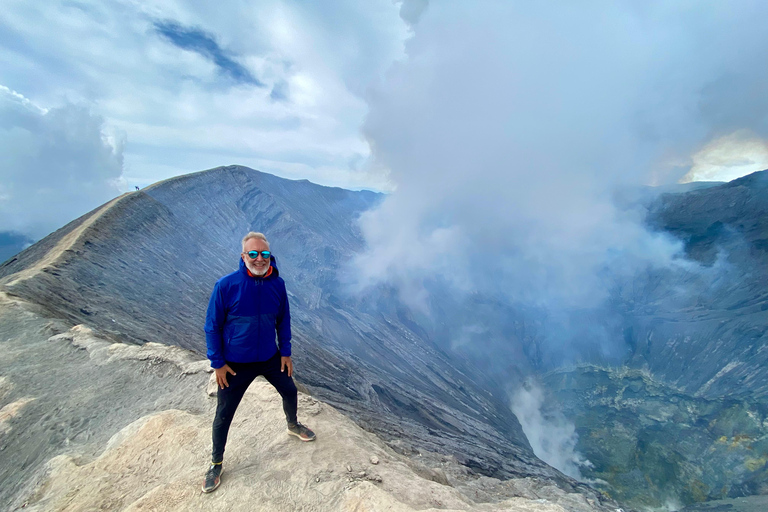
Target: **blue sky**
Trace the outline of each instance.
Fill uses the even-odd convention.
[[[245,67],[237,62],[235,56],[231,56],[217,43],[215,34],[208,33],[199,28],[191,27],[186,27],[175,21],[157,21],[153,24],[156,31],[174,45],[183,50],[187,50],[198,54],[215,65],[218,69],[219,74],[223,77],[228,77],[234,85],[239,84],[247,86],[265,87],[265,84],[260,81]],[[280,93],[275,95],[271,94],[270,99],[287,99],[287,94]]]
[[[241,164],[289,178],[304,178],[327,185],[400,192],[418,210],[424,195],[457,205],[452,190],[465,190],[463,174],[469,167],[480,182],[530,184],[533,175],[561,182],[657,184],[690,179],[729,179],[768,165],[766,106],[766,36],[756,20],[766,19],[765,3],[742,0],[731,2],[652,1],[600,2],[431,2],[427,0],[200,2],[177,0],[127,0],[39,2],[5,0],[0,27],[0,232],[36,239],[124,191],[176,175],[228,164]],[[562,172],[543,173],[544,160]],[[517,199],[514,194],[493,199],[502,202]],[[622,154],[633,161],[623,169]]]

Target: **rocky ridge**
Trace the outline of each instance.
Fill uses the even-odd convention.
[[[633,352],[627,362],[630,366],[647,368],[660,380],[700,397],[713,398],[725,396],[764,399],[768,394],[768,380],[764,377],[768,364],[768,278],[768,171],[761,171],[721,185],[675,194],[663,194],[648,206],[648,221],[651,226],[674,236],[683,243],[687,257],[700,265],[681,272],[663,272],[640,276],[616,298],[621,301],[626,322],[625,336]]]

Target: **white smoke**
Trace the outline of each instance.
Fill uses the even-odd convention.
[[[529,383],[515,391],[511,399],[511,409],[518,418],[536,456],[565,474],[579,480],[584,480],[580,469],[592,467],[591,463],[576,450],[578,438],[574,424],[566,419],[560,411],[545,405],[545,397],[544,392],[538,385]]]
[[[419,17],[410,18],[414,34],[407,44],[407,59],[394,65],[383,84],[371,91],[365,131],[375,161],[370,165],[387,169],[397,188],[378,209],[361,216],[361,227],[369,249],[351,262],[358,290],[381,284],[397,287],[405,301],[423,311],[430,307],[429,282],[437,279],[451,284],[454,294],[482,293],[511,305],[526,304],[551,312],[547,318],[578,320],[580,310],[602,306],[617,282],[648,270],[680,266],[681,245],[644,227],[642,211],[624,210],[614,203],[614,191],[652,183],[672,183],[688,171],[684,164],[718,134],[745,128],[760,137],[768,137],[768,101],[758,92],[768,87],[768,72],[763,62],[768,46],[768,33],[756,25],[768,9],[766,4],[745,2],[740,9],[725,9],[717,4],[656,3],[543,3],[537,2],[419,3]],[[753,109],[742,108],[726,87],[738,87]],[[564,321],[549,331],[566,331]]]

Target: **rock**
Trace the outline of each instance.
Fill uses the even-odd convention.
[[[453,510],[501,511],[511,510],[546,512],[564,512],[561,506],[519,499],[506,500],[499,503],[474,503],[455,489],[424,480],[412,473],[404,459],[337,412],[330,411],[318,421],[318,431],[335,431],[339,435],[314,443],[299,443],[284,434],[281,400],[270,385],[257,380],[246,394],[233,423],[221,486],[215,493],[204,497],[206,510],[233,510],[250,503],[264,510],[310,509],[320,511],[357,510],[395,510],[404,512],[429,509],[437,503]],[[210,425],[208,418],[178,410],[167,410],[145,416],[123,429],[94,461],[80,463],[76,454],[56,456],[48,464],[48,475],[34,492],[22,501],[28,503],[27,510],[62,510],[78,511],[108,509],[155,510],[183,511],[198,508],[201,498],[199,488],[208,458]],[[382,469],[386,476],[358,473],[351,486],[345,477],[325,471],[322,495],[306,492],[309,480],[317,484],[322,480],[313,473],[336,460],[349,456],[359,458],[373,449],[386,453],[391,463]],[[274,481],[279,481],[281,492],[273,492]]]
[[[207,383],[206,390],[206,396],[213,397],[217,396],[219,387],[217,382],[215,373],[211,373]]]
[[[379,460],[377,456],[374,455],[370,457],[370,462],[375,465],[379,464]]]
[[[66,341],[70,342],[73,340],[74,334],[71,332],[64,332],[66,333],[61,333],[57,335],[52,336],[48,338],[48,341],[53,342]]]
[[[612,369],[585,365],[568,371],[558,370],[545,376],[545,381],[555,396],[547,401],[563,403],[563,413],[574,421],[579,436],[577,450],[589,454],[593,465],[582,468],[583,476],[633,509],[661,508],[671,495],[683,504],[718,498],[725,492],[737,492],[768,480],[767,460],[764,454],[768,443],[768,417],[763,406],[758,401],[729,399],[713,400],[690,396],[653,378],[648,372],[626,368]]]
[[[356,219],[383,197],[369,192],[353,192],[282,179],[242,167],[231,166],[171,179],[146,188],[141,194],[126,194],[61,228],[0,267],[0,288],[24,303],[22,315],[4,317],[0,337],[15,343],[20,331],[31,340],[51,331],[27,329],[33,309],[47,323],[53,317],[72,326],[71,339],[60,338],[28,365],[39,370],[33,385],[49,390],[32,409],[43,411],[23,425],[32,433],[4,452],[29,453],[23,473],[8,475],[0,487],[0,503],[18,495],[26,482],[52,457],[81,447],[83,460],[93,460],[110,437],[139,418],[169,410],[191,411],[210,423],[213,400],[203,399],[208,369],[201,329],[210,292],[216,279],[236,268],[239,237],[253,225],[270,235],[291,299],[297,382],[323,402],[305,404],[305,412],[321,425],[327,415],[340,409],[365,429],[367,435],[420,458],[423,454],[438,453],[466,463],[442,470],[457,488],[481,475],[512,479],[531,474],[557,487],[564,497],[576,492],[593,497],[594,491],[566,477],[536,458],[503,392],[489,393],[485,376],[472,371],[435,342],[440,338],[384,292],[359,299],[341,295],[337,278],[344,263],[365,245]],[[373,450],[383,458],[385,452],[368,445],[369,451],[339,458],[334,464],[349,460],[358,468]],[[462,498],[444,498],[439,506],[466,506]],[[149,493],[157,499],[175,494],[159,486]],[[505,497],[503,485],[493,499]],[[373,484],[356,480],[359,489]],[[418,506],[438,506],[427,499]],[[12,356],[0,352],[3,364]],[[0,465],[12,467],[6,455]],[[385,486],[390,484],[389,474],[383,474]],[[164,502],[148,501],[163,509]],[[182,495],[190,488],[179,484]],[[388,456],[382,469],[392,464]]]
[[[54,415],[32,416],[18,403],[14,418],[29,436],[12,440],[14,449],[0,451],[0,463],[7,465],[6,453],[26,451],[19,442],[27,439],[37,446],[35,430],[46,433],[59,424],[79,425],[79,430],[66,429],[59,445],[50,437],[39,454],[46,456],[40,464],[30,457],[30,466],[39,470],[39,480],[4,481],[3,491],[11,509],[27,504],[25,511],[116,509],[185,510],[199,508],[201,497],[199,488],[210,454],[210,424],[216,402],[200,393],[212,376],[204,371],[180,375],[176,348],[157,346],[123,346],[106,341],[95,331],[73,330],[71,342],[52,344],[44,337],[34,338],[39,329],[34,316],[6,318],[0,309],[0,328],[20,333],[27,324],[30,329],[0,353],[0,363],[11,372],[17,371],[10,357],[23,352],[36,365],[5,376],[4,383],[26,374],[26,385],[41,392],[41,412],[57,411]],[[453,510],[562,512],[557,499],[569,504],[572,495],[554,487],[552,504],[506,497],[502,486],[495,494],[497,503],[476,502],[460,481],[454,488],[424,479],[413,470],[411,458],[396,453],[385,443],[321,401],[313,404],[302,395],[299,403],[320,406],[324,412],[315,417],[317,432],[334,432],[316,443],[301,443],[285,434],[281,398],[264,379],[257,379],[246,394],[231,427],[222,488],[205,499],[206,510],[232,510],[247,502],[269,510],[301,509],[327,511],[362,509],[412,511],[447,507]],[[371,461],[373,452],[379,461],[376,475],[362,469],[355,474],[352,463],[346,463],[347,473],[333,473],[338,461]],[[466,475],[466,468],[442,456],[441,463],[453,468],[453,475]],[[111,406],[100,411],[81,399],[88,394]],[[69,361],[55,372],[41,371],[48,365],[64,360]],[[82,434],[91,430],[102,436],[85,441]],[[321,485],[322,494],[305,492],[308,486]],[[75,344],[76,335],[88,335],[89,340]],[[571,507],[580,512],[606,509]],[[422,459],[432,461],[434,456],[424,451]],[[285,492],[273,493],[276,481]],[[88,350],[104,354],[94,358]],[[487,479],[500,486],[501,480]],[[89,379],[75,378],[87,374]]]
[[[0,376],[0,400],[4,399],[5,396],[10,392],[13,387],[13,385],[10,381],[6,376]]]
[[[25,405],[36,399],[32,397],[25,397],[6,405],[0,409],[0,435],[7,434],[11,429],[10,421],[20,414]]]
[[[706,503],[701,503],[689,505],[679,511],[682,512],[765,512],[768,508],[768,496],[763,495],[761,496],[754,496],[731,499],[716,500]]]

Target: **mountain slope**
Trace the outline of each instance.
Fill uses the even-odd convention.
[[[344,261],[364,244],[355,224],[357,214],[379,201],[378,194],[321,187],[305,181],[289,181],[236,165],[175,178],[121,197],[62,228],[0,267],[0,286],[8,294],[42,306],[48,314],[72,324],[85,323],[118,340],[140,343],[153,341],[204,352],[203,318],[214,280],[236,268],[241,237],[249,230],[267,232],[287,283],[292,310],[297,380],[314,394],[335,406],[407,454],[425,450],[454,455],[460,462],[483,474],[500,477],[537,475],[552,479],[568,490],[577,484],[536,459],[509,406],[475,384],[470,371],[461,367],[413,328],[407,313],[393,308],[382,313],[376,301],[386,301],[386,295],[359,299],[346,296],[335,279]]]
[[[673,234],[684,243],[687,256],[703,266],[686,272],[662,273],[638,279],[636,290],[642,291],[633,297],[625,312],[628,319],[627,336],[632,345],[631,365],[648,367],[656,377],[687,392],[710,398],[724,396],[766,399],[768,391],[768,297],[768,171],[761,171],[719,186],[676,194],[664,194],[649,208],[649,222],[657,229]]]

